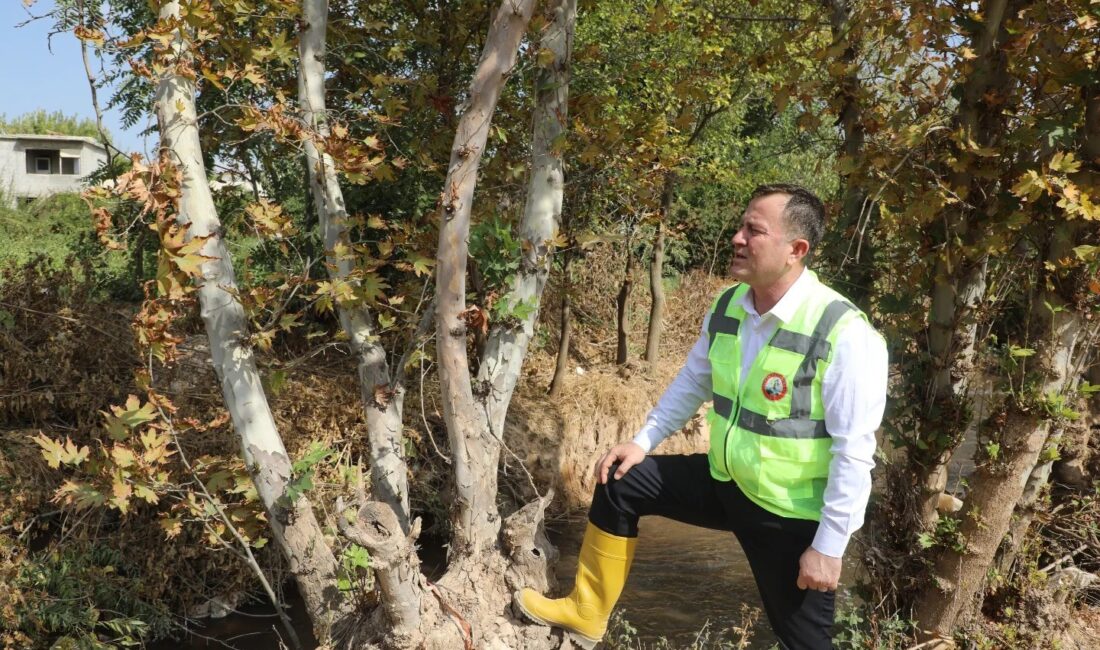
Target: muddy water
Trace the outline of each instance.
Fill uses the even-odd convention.
[[[662,636],[674,642],[674,646],[689,647],[704,624],[708,624],[713,637],[731,627],[742,626],[741,603],[763,610],[750,569],[733,534],[697,528],[658,517],[646,517],[640,522],[639,541],[633,568],[619,606],[628,621],[638,632],[639,640],[649,646]],[[151,650],[188,650],[202,648],[235,648],[239,650],[273,650],[280,647],[281,630],[270,605],[253,605],[223,619],[208,621],[198,630],[199,634],[183,641],[156,644]],[[585,525],[583,518],[555,522],[549,526],[550,537],[562,555],[555,569],[562,591],[572,586],[578,552]],[[287,598],[296,629],[306,648],[315,647],[300,599],[289,587]],[[775,640],[762,614],[753,629],[749,650],[762,650],[773,647]],[[844,582],[851,582],[854,566],[845,566]]]
[[[733,626],[742,626],[741,603],[763,610],[751,571],[734,536],[730,533],[697,528],[659,517],[646,517],[640,521],[638,547],[630,576],[619,606],[630,625],[638,630],[639,640],[651,643],[663,636],[679,645],[688,646],[707,622],[711,631],[724,631]],[[585,521],[571,521],[565,529],[551,532],[551,536],[562,555],[555,571],[562,589],[572,586],[578,553]],[[754,650],[771,647],[776,641],[761,614],[748,647]]]
[[[190,634],[180,640],[159,642],[148,646],[148,650],[278,650],[284,647],[292,647],[287,634],[270,603],[266,601],[242,606],[234,613],[219,619],[205,619],[189,624]],[[305,612],[304,603],[291,582],[284,586],[284,598],[293,627],[304,650],[313,650],[318,644],[313,635],[310,621]]]

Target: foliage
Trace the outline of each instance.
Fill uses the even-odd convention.
[[[638,630],[630,624],[623,612],[617,611],[612,614],[604,641],[609,650],[741,650],[749,647],[755,625],[761,614],[759,610],[742,603],[739,613],[740,622],[726,629],[720,630],[712,629],[709,621],[705,623],[690,642],[678,642],[662,637],[651,643],[638,639]]]
[[[615,255],[646,256],[659,220],[667,226],[669,275],[725,270],[731,234],[748,193],[759,182],[798,181],[835,203],[855,188],[868,200],[858,222],[837,219],[818,269],[845,282],[854,263],[868,266],[867,311],[890,341],[896,377],[886,429],[892,444],[905,452],[877,514],[883,561],[873,569],[884,611],[845,610],[838,642],[852,648],[896,644],[912,630],[899,614],[926,568],[913,544],[927,551],[966,548],[956,519],[944,516],[933,531],[915,528],[913,484],[954,452],[974,415],[973,403],[935,383],[945,373],[950,384],[980,371],[992,374],[999,417],[1032,408],[1060,420],[1074,413],[1070,398],[1046,389],[1044,312],[1095,315],[1100,292],[1095,163],[1084,152],[1087,89],[1095,89],[1097,4],[1079,0],[1051,3],[1011,2],[994,49],[978,51],[988,6],[938,0],[830,2],[822,6],[783,2],[618,0],[584,4],[575,40],[569,133],[553,144],[569,161],[559,260],[577,259],[579,331],[594,340],[606,323],[623,264],[601,243],[623,244]],[[328,57],[329,136],[311,132],[294,104],[299,4],[288,0],[183,3],[195,63],[181,72],[197,78],[200,134],[207,170],[234,173],[246,189],[219,189],[214,199],[239,277],[237,297],[249,317],[248,342],[264,370],[268,398],[290,400],[307,380],[295,374],[308,357],[352,375],[332,351],[347,348],[337,334],[337,306],[368,306],[391,368],[405,359],[432,383],[432,360],[415,336],[434,273],[437,204],[454,131],[492,3],[332,2]],[[69,511],[153,522],[170,540],[264,547],[267,527],[243,465],[223,449],[191,455],[188,440],[225,434],[225,415],[210,408],[192,413],[174,389],[198,326],[194,284],[201,279],[204,243],[177,224],[181,180],[171,160],[132,160],[103,171],[117,180],[77,199],[61,196],[0,214],[0,227],[12,235],[0,249],[0,342],[4,343],[3,416],[24,428],[65,424],[32,437],[61,482],[55,498]],[[468,325],[517,321],[535,306],[501,299],[520,263],[521,245],[514,226],[523,210],[534,71],[547,62],[534,43],[547,18],[536,15],[494,119],[473,216],[470,250],[474,263]],[[155,2],[111,0],[84,15],[59,2],[59,22],[104,58],[128,125],[148,118],[155,81],[169,63],[172,24],[155,20]],[[300,160],[306,138],[332,156],[343,185],[348,239],[324,251]],[[410,472],[430,488],[412,496],[415,506],[445,521],[445,469],[436,467],[438,421],[426,404],[407,427]],[[348,457],[368,456],[363,435],[303,448],[310,435],[297,438],[290,501],[348,468]],[[985,274],[979,297],[938,324],[930,314],[938,295],[953,295],[978,268]],[[88,121],[43,113],[3,122],[1,128],[87,131]],[[340,586],[369,585],[370,559],[361,548],[346,548]],[[979,462],[1000,462],[1012,451],[995,426],[984,427]],[[81,316],[102,295],[144,300],[93,323]],[[1069,224],[1079,228],[1069,255],[1048,260],[1052,239]],[[610,642],[624,648],[637,641],[625,621]],[[707,630],[694,647],[735,647]],[[942,351],[926,343],[937,325],[948,329]],[[963,361],[956,346],[973,330],[974,354]],[[361,426],[360,418],[326,422],[333,432]],[[603,354],[597,343],[584,341],[586,366]],[[325,264],[350,265],[349,276],[333,280]],[[133,317],[135,348],[119,323]],[[846,6],[847,26],[827,23]],[[670,214],[661,214],[665,189],[673,196]],[[852,119],[863,135],[853,151]],[[78,611],[74,626],[96,624]],[[43,252],[48,261],[17,267]],[[54,571],[45,556],[30,561]],[[1037,297],[1058,294],[1054,307]]]
[[[314,487],[313,480],[316,466],[333,454],[333,450],[326,448],[321,442],[313,441],[304,456],[293,463],[291,479],[282,498],[286,500],[288,504],[293,504],[300,496]]]
[[[100,134],[94,119],[65,114],[60,111],[49,112],[43,109],[39,109],[34,111],[10,118],[0,113],[0,133],[13,134],[60,135],[89,137],[99,140]]]
[[[55,267],[43,257],[19,267],[0,269],[0,349],[4,350],[4,373],[0,375],[0,420],[8,427],[37,427],[60,421],[79,428],[90,427],[99,417],[98,412],[113,401],[124,397],[123,387],[130,379],[132,356],[127,313],[101,309],[96,301],[92,273],[79,278],[72,266]]]
[[[25,559],[4,582],[10,594],[19,594],[19,601],[0,617],[9,642],[22,638],[36,641],[27,648],[64,647],[67,642],[82,648],[101,649],[139,646],[143,638],[164,636],[173,625],[173,614],[164,603],[146,599],[144,567],[120,549],[94,544],[80,548],[74,544],[61,551],[46,551]]]
[[[848,602],[840,608],[836,615],[836,625],[833,647],[845,650],[898,649],[912,647],[915,624],[911,621],[902,619],[897,614],[887,615],[864,603]]]

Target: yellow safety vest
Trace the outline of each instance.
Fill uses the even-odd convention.
[[[710,432],[709,466],[715,480],[732,481],[755,503],[779,516],[819,521],[831,457],[831,439],[825,425],[821,385],[825,371],[830,364],[837,336],[851,321],[867,317],[840,294],[821,283],[813,272],[806,271],[813,285],[789,322],[781,324],[742,378],[741,373],[741,340],[737,331],[747,315],[739,300],[749,291],[748,285],[735,285],[721,294],[712,307],[709,324],[709,358],[712,368],[713,404],[707,415]]]

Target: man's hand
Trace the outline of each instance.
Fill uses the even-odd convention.
[[[644,460],[646,453],[639,445],[633,442],[625,442],[617,445],[605,453],[597,462],[594,469],[594,474],[599,484],[606,484],[608,478],[607,474],[613,464],[619,462],[620,464],[614,476],[616,480],[620,479],[630,468]]]
[[[799,563],[799,574],[796,585],[801,589],[813,589],[819,591],[831,591],[837,588],[842,566],[842,558],[836,558],[822,554],[810,547],[801,555]]]

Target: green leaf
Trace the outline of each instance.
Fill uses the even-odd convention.
[[[343,560],[346,567],[353,568],[369,569],[371,566],[370,555],[368,550],[358,545],[353,543],[343,551]]]
[[[304,472],[311,469],[317,464],[324,460],[334,452],[319,441],[313,441],[305,455],[293,464],[293,472]]]
[[[227,470],[221,470],[212,474],[207,480],[205,485],[208,492],[215,493],[232,486],[233,473]]]
[[[287,380],[287,372],[284,370],[274,370],[269,373],[266,378],[265,387],[272,395],[278,395],[283,389]]]
[[[419,277],[431,275],[435,260],[421,255],[415,252],[407,254],[406,258],[412,265],[414,273]]]
[[[1083,261],[1088,261],[1097,256],[1097,252],[1100,251],[1100,246],[1090,245],[1080,245],[1073,249],[1076,256]]]
[[[111,409],[115,415],[123,425],[129,428],[133,428],[156,418],[156,410],[154,405],[149,402],[139,407],[139,399],[133,395],[129,395],[124,409],[112,405]]]
[[[1035,355],[1035,350],[1030,348],[1022,348],[1011,344],[1009,352],[1012,357],[1029,357]]]
[[[358,291],[366,303],[371,304],[375,304],[379,298],[385,297],[384,290],[389,288],[388,283],[375,273],[368,273],[362,280]]]

